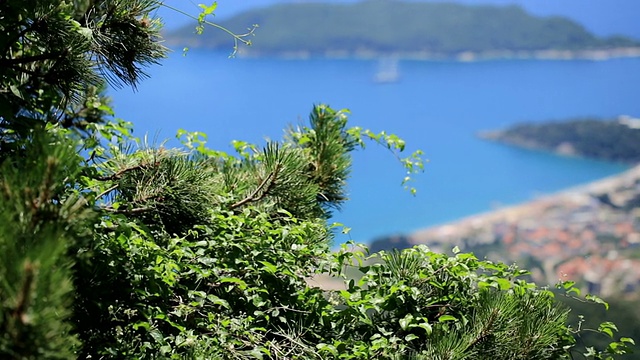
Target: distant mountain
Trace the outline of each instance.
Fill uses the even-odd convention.
[[[361,2],[343,4],[331,3],[291,3],[274,5],[266,8],[249,10],[221,22],[221,25],[235,32],[243,32],[254,23],[260,26],[250,48],[244,49],[250,55],[353,56],[370,56],[392,54],[426,57],[451,57],[469,53],[502,56],[523,55],[544,51],[591,51],[616,48],[639,47],[639,43],[625,37],[598,38],[576,22],[560,17],[535,17],[518,6],[465,5],[452,3],[431,3],[382,0],[370,0]],[[169,44],[197,47],[230,49],[232,45],[231,39],[221,32],[207,31],[201,36],[194,36],[193,26],[187,26],[167,35]]]
[[[421,2],[443,2],[443,1],[476,5],[480,3],[490,5],[520,5],[530,13],[539,16],[563,16],[574,20],[585,26],[588,30],[600,36],[624,35],[640,40],[640,27],[638,23],[636,14],[640,13],[640,2],[636,0],[533,0],[410,0]],[[216,20],[223,20],[253,8],[264,7],[279,3],[310,2],[314,0],[255,0],[247,1],[219,0],[216,12]],[[161,6],[158,13],[166,20],[167,29],[173,30],[191,22],[181,14]],[[199,9],[195,3],[186,2],[182,0],[166,0],[164,3],[181,9],[189,13],[194,13]],[[323,0],[324,2],[343,3],[353,3],[359,0]]]

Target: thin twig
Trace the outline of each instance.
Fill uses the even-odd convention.
[[[102,211],[103,210],[113,213],[124,214],[132,214],[145,212],[153,210],[151,209],[153,208],[145,207],[141,208],[125,209],[115,209],[111,207],[102,207]]]
[[[242,34],[236,34],[228,29],[224,27],[213,22],[208,21],[194,16],[186,12],[172,6],[168,5],[164,1],[159,1],[158,4],[178,13],[194,20],[198,21],[199,26],[203,24],[211,26],[229,34],[234,40],[233,53],[230,55],[233,56],[237,53],[238,47],[238,43],[240,42],[247,46],[251,46],[251,41],[244,38],[253,35],[257,27],[258,26],[254,24],[246,33]]]
[[[13,312],[13,317],[19,320],[22,324],[26,323],[28,319],[26,318],[27,308],[30,302],[31,297],[32,293],[32,286],[34,281],[35,275],[35,270],[34,266],[30,261],[26,261],[24,267],[24,281],[22,285],[21,289],[18,295],[18,299],[17,304]]]
[[[139,164],[134,166],[123,169],[111,175],[105,176],[98,176],[94,179],[101,181],[119,180],[125,173],[136,170],[143,169],[144,169],[150,166],[150,164]],[[156,161],[153,165],[154,166],[158,166],[160,161]]]
[[[19,64],[30,63],[39,61],[44,60],[48,60],[59,59],[63,55],[62,51],[57,53],[46,53],[37,55],[21,57],[18,58],[0,59],[0,65],[6,66],[8,65]]]
[[[277,165],[273,172],[269,174],[251,194],[247,197],[231,205],[232,209],[245,205],[246,203],[258,201],[265,197],[266,195],[272,187],[278,174],[280,165]],[[261,190],[265,187],[267,188],[263,191]]]
[[[96,200],[100,199],[101,198],[110,192],[114,190],[118,187],[118,184],[116,184],[112,186],[96,196]]]

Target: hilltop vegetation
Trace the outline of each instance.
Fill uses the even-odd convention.
[[[421,56],[451,56],[466,52],[482,53],[511,51],[516,52],[531,52],[547,50],[576,50],[613,48],[638,46],[637,42],[624,38],[599,39],[581,25],[562,17],[534,17],[518,6],[472,6],[457,4],[369,0],[350,4],[300,3],[275,5],[267,8],[247,11],[220,23],[232,31],[242,32],[254,24],[260,24],[253,45],[242,50],[254,54],[289,54],[302,53],[310,55],[366,55],[391,53]],[[170,43],[198,47],[227,49],[234,44],[226,37],[214,32],[207,32],[197,37],[193,36],[194,26],[188,26],[168,36]]]
[[[576,337],[591,329],[571,323],[569,309],[556,303],[553,293],[521,278],[528,272],[506,264],[484,261],[454,249],[454,255],[436,253],[423,246],[400,252],[365,253],[365,249],[345,244],[336,253],[330,249],[337,226],[330,222],[332,212],[347,200],[346,188],[352,153],[370,139],[392,151],[410,176],[423,168],[420,150],[403,159],[404,141],[394,135],[348,126],[347,112],[320,105],[313,106],[307,125],[289,126],[282,141],[267,141],[263,147],[236,140],[233,154],[207,148],[205,134],[178,130],[179,148],[156,147],[132,135],[133,127],[116,117],[104,93],[105,84],[135,86],[144,75],[144,66],[158,62],[167,53],[159,38],[160,21],[150,16],[164,3],[153,0],[38,1],[0,0],[0,27],[6,40],[0,53],[0,280],[0,359],[70,360],[75,359],[261,359],[384,360],[409,359],[576,359],[583,352]],[[635,341],[618,335],[614,324],[605,322],[590,330],[607,339],[601,346],[586,349],[585,359],[618,359]],[[311,286],[310,278],[325,275],[345,285],[338,291]],[[202,7],[199,23],[215,10],[215,4]],[[561,283],[566,294],[579,293],[572,283]],[[347,270],[361,273],[360,282],[346,277]],[[599,297],[584,297],[584,301],[604,303]]]
[[[634,126],[634,121],[627,119],[606,121],[595,119],[575,119],[570,121],[560,122],[552,122],[540,124],[520,124],[502,131],[490,132],[481,135],[483,138],[534,149],[548,150],[567,155],[574,155],[605,160],[635,163],[640,162],[640,129]]]

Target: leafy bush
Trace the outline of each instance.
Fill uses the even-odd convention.
[[[480,260],[471,254],[441,255],[421,246],[399,252],[381,252],[367,256],[365,248],[344,246],[337,253],[330,250],[334,230],[328,222],[330,210],[344,200],[343,190],[350,163],[349,153],[369,138],[399,152],[405,144],[395,136],[346,127],[346,113],[321,105],[313,107],[309,127],[289,128],[283,142],[267,144],[261,151],[256,146],[237,142],[237,157],[206,148],[204,134],[179,132],[186,150],[143,147],[123,152],[124,137],[97,151],[108,156],[96,165],[86,185],[95,195],[101,218],[95,226],[94,239],[77,250],[75,329],[82,343],[82,357],[153,358],[222,358],[389,359],[412,356],[428,359],[498,358],[521,359],[556,359],[576,357],[574,336],[585,329],[568,326],[568,309],[555,302],[554,293],[521,279],[528,273],[513,266]],[[322,275],[344,280],[343,290],[328,290],[310,286],[309,281]],[[594,350],[591,359],[625,352],[630,339],[621,338],[602,352]],[[421,168],[417,153],[403,161],[411,171]],[[355,271],[361,274],[359,280],[345,276]],[[616,328],[606,326],[599,331],[606,334]],[[569,283],[565,291],[575,291]]]

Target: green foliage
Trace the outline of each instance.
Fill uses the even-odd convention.
[[[277,4],[270,7],[246,11],[220,23],[223,27],[242,33],[248,24],[261,24],[255,43],[246,52],[261,55],[306,53],[310,55],[322,56],[333,53],[355,55],[364,55],[392,53],[419,56],[454,56],[466,51],[487,53],[504,51],[523,52],[554,49],[563,50],[601,49],[611,47],[638,46],[636,42],[622,38],[606,40],[597,38],[580,25],[565,18],[555,17],[542,18],[532,16],[517,6],[464,5],[451,3],[371,0],[345,4],[314,2]],[[233,45],[228,39],[207,33],[193,40],[192,27],[186,27],[168,36],[171,43],[189,42],[195,46],[209,48],[228,48]]]
[[[194,31],[189,30],[189,33],[194,33],[201,36],[205,30],[205,26],[209,26],[226,33],[232,41],[233,52],[231,53],[231,57],[237,53],[240,44],[251,46],[252,42],[248,38],[254,35],[254,33],[258,25],[254,23],[250,28],[244,28],[239,32],[232,32],[227,28],[216,23],[208,20],[209,17],[214,16],[214,13],[217,8],[217,2],[215,1],[210,5],[202,4],[198,4],[198,6],[201,10],[197,17],[187,12],[181,10],[166,3],[167,2],[157,1],[161,5],[196,21],[197,23]],[[183,53],[185,56],[189,49],[188,47],[183,47]]]
[[[640,129],[634,128],[615,120],[606,121],[595,119],[574,119],[568,121],[537,124],[521,124],[494,134],[489,134],[488,138],[512,144],[539,149],[554,151],[570,148],[570,154],[612,161],[617,161],[633,163],[640,161],[640,150],[637,145],[640,140]]]
[[[80,170],[74,142],[65,139],[53,128],[50,132],[32,132],[28,138],[29,150],[24,155],[7,157],[0,167],[0,264],[0,357],[16,359],[74,359],[74,349],[79,343],[72,330],[70,305],[73,297],[72,272],[73,259],[67,256],[67,252],[80,237],[90,235],[81,228],[92,216],[82,195],[72,188]]]
[[[30,128],[38,121],[59,122],[69,126],[78,126],[78,117],[91,121],[97,120],[77,111],[65,115],[65,109],[83,104],[96,95],[96,88],[102,86],[106,78],[113,84],[135,85],[144,75],[142,66],[156,62],[165,55],[166,50],[159,42],[160,21],[148,17],[149,12],[157,7],[157,2],[150,0],[128,0],[115,3],[106,1],[10,0],[0,3],[0,50],[0,125],[5,137],[7,131],[22,131]]]
[[[238,354],[254,351],[270,336],[268,330],[279,334],[290,319],[282,314],[308,312],[309,305],[295,298],[299,292],[322,293],[306,287],[305,279],[316,271],[318,261],[328,253],[331,235],[324,219],[328,216],[324,208],[343,199],[328,200],[331,189],[341,190],[344,180],[340,177],[348,171],[350,160],[346,154],[353,149],[353,142],[345,130],[346,120],[342,114],[324,106],[318,106],[313,110],[311,126],[289,131],[288,142],[267,144],[263,150],[234,157],[206,149],[197,135],[181,133],[191,153],[173,149],[151,149],[145,146],[132,152],[121,146],[110,146],[105,161],[98,163],[87,185],[93,192],[104,215],[96,231],[96,239],[80,251],[83,255],[78,263],[79,273],[92,275],[79,277],[77,285],[78,303],[76,323],[84,345],[83,354],[95,356],[154,357],[161,346],[163,354],[187,354],[201,347],[210,353],[230,351],[229,346],[237,347]],[[338,166],[328,168],[324,162],[342,159]],[[334,142],[320,151],[319,141]],[[181,344],[183,340],[192,345],[174,348],[171,344]],[[221,322],[230,324],[231,328],[218,326]],[[270,345],[277,351],[282,345]]]
[[[347,289],[339,292],[340,300],[344,304],[337,321],[344,331],[335,337],[341,340],[321,346],[327,352],[334,352],[341,348],[349,349],[349,357],[344,354],[341,358],[363,359],[372,358],[390,359],[402,354],[428,359],[475,359],[494,358],[549,359],[568,358],[573,339],[565,323],[567,311],[554,304],[552,294],[517,278],[527,273],[514,267],[478,260],[471,254],[457,254],[452,257],[431,252],[423,246],[398,252],[374,254],[364,261],[377,260],[371,265],[358,267],[364,274],[359,281],[350,280]]]
[[[356,128],[346,129],[346,115],[322,105],[313,108],[309,125],[288,130],[284,143],[268,143],[262,151],[251,145],[237,143],[238,157],[205,148],[205,135],[179,132],[189,151],[145,148],[127,152],[115,145],[90,183],[94,193],[100,193],[100,207],[105,212],[92,243],[82,250],[78,263],[76,324],[84,355],[133,358],[297,358],[390,359],[402,356],[449,359],[518,358],[556,359],[576,356],[574,335],[585,330],[567,326],[568,310],[555,303],[553,293],[519,279],[528,272],[502,264],[481,261],[469,254],[448,255],[432,253],[425,246],[394,253],[363,254],[347,248],[335,253],[329,251],[332,235],[325,208],[344,200],[338,195],[328,205],[328,189],[342,190],[350,162],[348,153],[372,132]],[[330,291],[308,286],[309,279],[322,275],[345,278],[345,290]],[[362,273],[360,280],[344,277],[350,267]],[[608,344],[624,354],[625,339]],[[402,143],[396,136],[378,137],[388,139],[390,148]],[[596,330],[613,336],[613,327],[606,324]],[[594,349],[591,358],[599,359],[604,353]],[[324,161],[342,164],[327,170]],[[197,211],[187,205],[198,203]],[[573,292],[571,284],[565,290]]]
[[[3,36],[1,109],[0,208],[0,358],[31,359],[103,358],[118,359],[389,359],[413,356],[431,359],[485,359],[490,358],[554,359],[569,358],[574,351],[574,334],[585,330],[567,326],[567,310],[556,305],[551,292],[519,279],[525,272],[513,267],[479,260],[470,254],[438,255],[423,247],[368,256],[345,245],[339,252],[330,251],[334,228],[327,223],[332,211],[346,200],[345,187],[353,151],[369,139],[390,149],[410,175],[423,169],[420,151],[402,159],[405,143],[395,135],[348,127],[346,113],[320,104],[313,108],[308,125],[288,129],[284,141],[267,143],[263,148],[237,141],[235,156],[206,148],[205,134],[178,132],[184,148],[153,147],[131,136],[131,124],[109,118],[113,113],[99,91],[106,77],[133,85],[142,74],[139,65],[155,61],[163,51],[154,39],[156,22],[146,16],[159,2],[148,0],[125,0],[119,2],[95,1],[2,1],[0,26]],[[595,330],[612,338],[605,349],[586,348],[588,358],[603,359],[627,352],[628,338],[615,339],[616,325],[605,321]],[[308,285],[322,276],[345,280],[344,290],[328,290]],[[216,5],[202,7],[201,25]],[[362,272],[360,280],[345,277],[346,270]],[[111,75],[95,73],[97,65]]]

